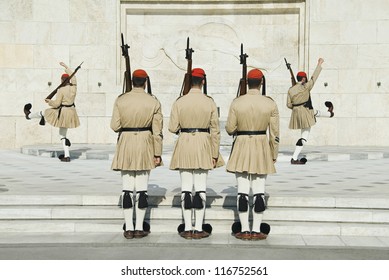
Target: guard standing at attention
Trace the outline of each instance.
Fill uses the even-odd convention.
[[[248,89],[247,93],[234,99],[230,107],[226,125],[226,130],[228,134],[235,137],[230,157],[227,166],[227,171],[235,174],[237,181],[238,188],[237,201],[238,214],[240,222],[234,223],[233,228],[233,233],[236,238],[244,240],[257,240],[266,239],[271,227],[265,223],[262,224],[263,213],[266,209],[265,192],[265,185],[267,174],[271,174],[277,172],[274,165],[278,157],[279,141],[279,112],[276,103],[269,97],[261,94],[260,86],[264,83],[264,76],[262,72],[256,68],[248,72],[247,79]],[[249,199],[250,192],[253,196],[252,216],[253,220],[251,229],[249,223],[249,214],[250,210]],[[239,230],[236,226],[239,223]]]
[[[151,95],[150,86],[150,78],[144,70],[138,69],[133,72],[132,79],[133,87],[131,91],[120,95],[115,102],[111,122],[111,127],[114,131],[119,133],[116,149],[112,164],[112,169],[121,172],[122,182],[122,204],[125,222],[124,231],[124,237],[128,239],[146,237],[149,233],[149,226],[144,220],[145,215],[148,205],[148,197],[147,192],[149,175],[151,170],[162,164],[161,156],[162,152],[162,139],[163,117],[161,111],[161,104],[155,96]],[[145,92],[147,82],[150,94]],[[133,223],[134,213],[136,217]]]
[[[225,164],[219,152],[220,140],[220,132],[217,107],[213,99],[203,93],[201,89],[206,83],[206,75],[203,69],[199,68],[194,68],[191,73],[191,87],[188,93],[178,98],[174,103],[171,110],[169,126],[169,131],[179,135],[175,145],[170,165],[170,169],[175,170],[179,170],[181,179],[181,202],[184,224],[184,228],[179,231],[180,236],[186,239],[201,239],[209,236],[212,228],[209,224],[205,225],[204,222],[206,203],[206,183],[208,171]],[[195,214],[195,223],[193,228],[192,219],[192,214]]]

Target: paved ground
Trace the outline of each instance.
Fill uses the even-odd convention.
[[[0,234],[0,259],[113,259],[132,258],[126,251],[133,249],[137,250],[139,259],[167,258],[172,259],[239,259],[241,255],[243,259],[389,259],[389,238],[363,237],[294,236],[280,237],[274,236],[263,242],[256,243],[252,249],[249,243],[228,236],[215,234],[211,238],[189,243],[173,233],[159,236],[151,235],[138,243],[125,241],[120,232],[116,234],[76,235],[56,236],[54,241],[50,244],[51,235],[19,234]],[[309,162],[303,166],[293,166],[288,162],[294,147],[282,147],[277,165],[277,174],[267,177],[267,192],[273,195],[350,197],[363,199],[367,197],[389,197],[389,173],[387,172],[389,164],[389,148],[349,147],[306,147],[304,151],[307,155]],[[121,182],[119,173],[111,171],[110,167],[114,146],[108,145],[72,145],[73,159],[70,163],[64,163],[55,158],[50,158],[57,146],[43,146],[25,147],[24,154],[17,150],[0,150],[0,195],[14,194],[57,195],[81,194],[118,195],[121,189]],[[153,170],[149,181],[151,188],[175,193],[179,191],[179,176],[177,172],[168,170],[168,166],[172,147],[166,147],[163,156],[165,166]],[[222,167],[210,172],[208,181],[209,189],[217,193],[235,191],[235,178]],[[223,157],[228,158],[229,149],[222,149]],[[41,156],[27,155],[36,153]]]

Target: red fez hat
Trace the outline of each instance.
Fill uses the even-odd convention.
[[[192,71],[192,76],[197,77],[203,78],[205,77],[205,73],[203,69],[199,68],[194,68]]]
[[[304,72],[298,72],[297,75],[297,77],[303,77],[307,78],[307,74]]]
[[[64,79],[68,78],[70,76],[66,73],[65,73],[63,74],[62,74],[61,78]]]
[[[143,70],[142,69],[138,69],[133,72],[133,77],[143,78],[147,78],[148,77],[147,73]]]
[[[258,69],[253,69],[248,72],[247,78],[250,79],[258,79],[260,80],[264,76],[262,72]]]

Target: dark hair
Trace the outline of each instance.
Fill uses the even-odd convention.
[[[249,89],[256,88],[260,87],[262,80],[263,79],[259,80],[261,79],[248,79],[248,85]]]
[[[306,77],[302,76],[296,76],[298,82],[303,81],[301,80]]]
[[[201,85],[203,78],[194,76],[193,75],[191,80],[192,86],[197,86]]]
[[[134,87],[143,87],[146,81],[146,78],[134,77],[133,76],[132,82]]]

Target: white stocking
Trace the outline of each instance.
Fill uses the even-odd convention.
[[[238,185],[238,193],[246,194],[248,199],[250,188],[249,174],[245,173],[235,173]],[[249,222],[249,211],[244,212],[240,212],[238,208],[238,214],[241,225],[241,232],[248,231],[250,231]],[[237,201],[237,205],[239,208],[239,196],[238,194]]]
[[[188,192],[192,193],[193,185],[193,170],[180,170],[181,184],[181,192],[182,190],[181,199],[181,203],[183,216],[185,227],[185,231],[189,231],[192,230],[192,209],[185,209],[184,206],[184,200],[185,194],[182,192]],[[192,199],[192,194],[191,197]]]
[[[135,188],[135,172],[133,171],[121,171],[122,183],[122,187],[123,191],[122,196],[122,201],[124,196],[124,191],[130,191],[132,196]],[[134,204],[132,207],[127,209],[123,209],[123,212],[126,225],[126,230],[134,231],[133,216]],[[132,198],[131,196],[132,203],[133,201],[133,196]]]
[[[59,134],[62,144],[64,151],[64,157],[70,157],[69,148],[70,147],[66,145],[66,138],[67,130],[69,129],[65,128],[61,127],[60,129],[59,127]]]
[[[195,192],[201,192],[200,196],[203,202],[203,208],[201,209],[195,209],[195,230],[200,231],[202,231],[202,226],[204,222],[205,211],[206,205],[206,183],[208,171],[204,170],[194,170],[194,184]]]
[[[147,208],[140,208],[138,207],[139,203],[139,199],[140,193],[138,192],[147,191],[148,182],[149,178],[150,171],[135,171],[135,182],[136,198],[135,209],[136,217],[135,230],[139,230],[142,231],[143,229],[143,223]]]
[[[265,192],[265,187],[266,175],[263,175],[251,174],[251,178],[253,195],[262,193],[263,195]],[[253,220],[252,231],[259,232],[260,232],[260,224],[261,226],[263,216],[263,212],[258,213],[254,211],[254,207],[253,206],[252,212],[253,216]],[[254,197],[253,203],[255,203],[255,199]]]
[[[296,145],[294,153],[292,158],[295,160],[297,160],[299,155],[301,152],[303,148],[303,146],[308,140],[310,132],[310,128],[304,128],[306,129],[301,129],[301,134],[302,144],[301,146],[297,145]]]

